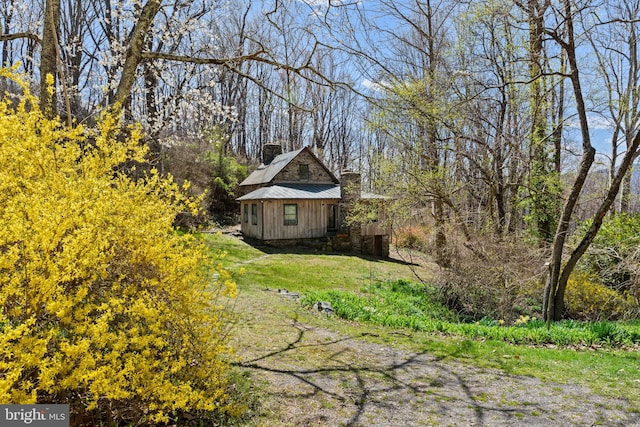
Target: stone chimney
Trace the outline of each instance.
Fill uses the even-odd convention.
[[[344,203],[351,203],[360,198],[361,196],[361,175],[357,172],[348,171],[344,171],[341,175],[340,180],[341,198]]]
[[[282,146],[278,143],[269,143],[263,145],[262,150],[262,164],[268,165],[272,162],[274,158],[282,153]]]
[[[349,237],[352,251],[360,253],[362,249],[361,227],[357,224],[352,224],[347,227],[346,220],[347,216],[351,213],[354,205],[361,197],[361,176],[358,172],[344,171],[341,175],[340,181],[341,197],[341,229],[348,230]]]

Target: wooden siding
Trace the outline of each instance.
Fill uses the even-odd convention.
[[[328,205],[337,204],[335,200],[271,200],[259,201],[243,201],[241,205],[241,232],[248,237],[263,240],[314,238],[327,236],[327,220]],[[386,235],[390,234],[390,228],[377,223],[361,225],[361,236]],[[284,204],[298,204],[298,225],[284,225]],[[252,224],[252,203],[257,206],[258,225]],[[248,223],[244,219],[244,205],[248,205]]]
[[[390,226],[384,226],[378,223],[372,223],[368,224],[363,224],[361,227],[361,235],[364,236],[387,235],[391,234]]]
[[[263,222],[263,218],[262,203],[259,201],[249,201],[247,202],[242,202],[241,205],[241,231],[244,236],[257,239],[262,239]],[[256,204],[257,212],[257,224],[254,225],[252,222],[252,205]],[[244,213],[244,207],[246,204],[248,207],[248,220],[249,221],[245,222]]]
[[[265,201],[255,201],[242,202],[241,211],[243,213],[245,204],[249,206],[248,222],[244,222],[244,216],[242,216],[241,231],[246,237],[264,240],[295,239],[324,237],[327,233],[327,213],[326,205],[336,202],[331,200],[267,200]],[[284,204],[296,204],[298,208],[298,225],[284,225]],[[257,225],[252,224],[251,204],[256,204],[258,217]]]

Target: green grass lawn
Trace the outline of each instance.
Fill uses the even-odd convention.
[[[628,403],[628,410],[640,413],[640,394],[628,392],[640,387],[640,355],[637,344],[623,348],[591,347],[578,345],[562,346],[545,344],[535,345],[515,345],[501,340],[483,337],[479,334],[473,337],[416,330],[408,327],[385,326],[357,320],[353,321],[342,320],[335,316],[320,316],[301,307],[296,312],[302,321],[350,336],[363,336],[369,340],[418,352],[429,352],[444,359],[453,359],[478,366],[496,368],[512,374],[527,375],[554,382],[587,385],[595,392],[606,396],[624,398]],[[358,256],[307,252],[286,253],[264,248],[255,248],[234,237],[210,234],[207,238],[212,248],[226,252],[223,264],[234,273],[239,289],[238,299],[258,300],[265,289],[286,289],[303,295],[321,291],[334,290],[362,295],[367,295],[363,290],[375,283],[402,279],[413,280],[413,266],[389,260],[375,260]],[[281,298],[270,298],[274,316],[284,313],[289,302]],[[427,267],[418,267],[423,277],[435,273]],[[261,325],[254,325],[253,334],[260,336]],[[274,333],[266,323],[264,333]],[[465,326],[473,330],[473,324]]]
[[[238,272],[244,267],[245,273],[237,277],[237,282],[242,290],[255,286],[262,288],[280,289],[285,288],[293,292],[304,292],[314,290],[327,290],[331,289],[357,292],[364,286],[375,281],[399,278],[413,278],[412,269],[418,269],[422,275],[430,274],[426,268],[398,261],[386,260],[342,254],[324,254],[312,251],[288,252],[280,252],[272,248],[255,248],[234,237],[223,235],[208,235],[207,238],[216,250],[225,252],[224,264],[233,272]]]

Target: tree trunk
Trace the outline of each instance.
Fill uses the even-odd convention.
[[[590,227],[586,234],[572,253],[562,270],[562,273],[558,281],[556,292],[553,303],[553,319],[557,320],[561,318],[564,307],[564,297],[567,283],[570,275],[578,261],[586,251],[596,236],[602,224],[604,218],[609,211],[615,200],[620,188],[620,186],[631,166],[634,159],[637,155],[638,149],[640,145],[640,131],[634,138],[626,153],[610,186],[606,196],[594,216]]]
[[[143,65],[143,70],[145,90],[145,95],[146,107],[148,118],[149,127],[153,133],[157,132],[156,126],[159,119],[159,115],[158,106],[156,102],[156,92],[158,85],[158,79],[152,61],[145,61]],[[147,47],[151,49],[151,43],[147,41]]]
[[[561,274],[562,258],[564,246],[568,232],[570,221],[572,215],[580,193],[595,158],[595,148],[589,146],[584,148],[581,162],[577,175],[563,209],[553,242],[552,251],[547,280],[544,292],[543,305],[543,316],[546,321],[559,320],[561,316],[563,308],[557,306],[557,295],[560,291],[564,296],[564,287],[566,287],[566,281],[562,286],[559,282]],[[558,288],[562,288],[559,292]]]
[[[532,120],[531,135],[531,151],[532,155],[529,187],[530,186],[532,199],[531,210],[537,234],[544,242],[551,242],[553,238],[556,201],[556,192],[551,188],[546,188],[551,175],[549,156],[547,146],[547,116],[549,109],[545,91],[546,87],[544,72],[544,16],[547,4],[538,0],[527,0],[527,10],[529,21],[529,71],[531,78],[531,93],[530,108]]]
[[[2,66],[9,66],[13,65],[13,62],[11,52],[11,40],[5,40],[2,46]],[[13,1],[9,3],[10,8],[8,13],[4,14],[4,24],[2,30],[2,34],[9,34],[11,27],[13,15],[14,8]],[[8,90],[9,79],[4,79],[0,79],[0,93],[6,93]]]
[[[57,75],[59,28],[60,22],[60,0],[46,0],[45,7],[44,22],[41,49],[40,72],[40,108],[48,118],[56,116],[56,87]],[[53,77],[53,81],[50,85],[47,80],[49,75]]]
[[[569,277],[562,269],[563,252],[571,219],[580,194],[595,158],[595,149],[591,146],[585,103],[582,94],[577,62],[570,0],[564,0],[567,34],[567,41],[556,39],[566,52],[574,95],[576,99],[576,107],[581,129],[582,141],[582,157],[578,172],[562,210],[555,235],[553,239],[552,251],[547,280],[544,292],[543,305],[543,316],[546,321],[559,320],[562,314],[563,302],[558,303],[558,295],[564,296],[564,290],[566,283],[560,283],[560,277]]]
[[[633,173],[633,164],[638,157],[639,153],[637,151],[633,153],[633,158],[631,159],[631,163],[623,178],[621,186],[622,186],[622,190],[620,200],[620,213],[631,213],[631,208],[630,204],[631,200],[631,184]],[[631,144],[628,144],[628,150],[630,150],[633,145],[633,141]]]
[[[614,180],[617,168],[618,150],[618,144],[617,140],[620,129],[620,124],[618,123],[615,128],[611,140],[611,147],[612,145],[611,154],[611,162],[608,173],[608,181],[610,184]],[[616,207],[617,206],[613,205],[611,211],[611,215],[615,216],[616,212]],[[619,211],[622,212],[622,200],[620,203]]]
[[[591,145],[586,110],[582,93],[577,65],[575,44],[573,30],[571,5],[570,0],[564,0],[568,40],[565,42],[558,40],[566,51],[570,69],[570,78],[572,82],[583,142],[582,147],[582,159],[577,175],[563,209],[554,239],[552,256],[550,261],[543,302],[543,314],[546,322],[560,320],[564,310],[564,298],[568,280],[575,266],[592,242],[600,228],[603,220],[616,198],[623,178],[636,156],[640,142],[640,132],[635,135],[609,187],[607,194],[593,218],[591,226],[581,241],[571,254],[566,263],[562,266],[564,245],[567,237],[569,224],[579,196],[590,168],[595,158],[595,150]]]
[[[630,209],[631,189],[631,181],[633,169],[631,167],[625,175],[622,182],[622,186],[620,200],[620,213],[629,213]]]
[[[441,182],[443,178],[440,174],[440,155],[438,147],[438,135],[436,118],[431,115],[431,113],[427,113],[425,134],[426,140],[424,141],[423,152],[426,157],[424,165],[435,180],[434,184],[437,188],[434,192],[434,198],[432,202],[432,212],[435,222],[435,237],[436,263],[440,266],[446,268],[450,266],[451,262],[447,245],[447,238],[445,232],[445,214],[443,196],[444,187]],[[431,7],[431,2],[428,0],[426,6],[427,33],[426,34],[428,66],[426,78],[428,79],[429,86],[436,84],[436,66],[438,59],[438,55],[435,48],[435,36],[433,19],[434,17]],[[431,93],[425,93],[426,99],[433,103],[434,95]],[[429,88],[427,92],[436,91]]]
[[[142,60],[142,56],[146,38],[156,15],[161,7],[161,0],[149,0],[143,7],[140,15],[132,31],[120,80],[114,98],[114,104],[119,104],[122,108],[130,94],[134,83],[137,77],[137,69]]]
[[[554,128],[552,133],[552,137],[554,149],[553,159],[554,167],[554,171],[559,175],[561,171],[562,135],[563,135],[564,112],[565,90],[565,78],[561,76],[557,86],[558,86],[558,90],[553,92],[553,110],[555,117],[554,124]],[[562,75],[566,73],[566,56],[562,54],[560,67]]]

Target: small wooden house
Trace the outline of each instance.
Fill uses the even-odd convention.
[[[282,153],[279,144],[268,144],[263,149],[263,163],[239,185],[242,196],[237,199],[241,204],[241,231],[244,236],[264,243],[278,245],[311,244],[321,245],[329,250],[350,251],[384,257],[389,255],[389,229],[374,223],[357,226],[348,226],[345,221],[350,208],[359,200],[382,200],[382,196],[361,192],[360,174],[350,172],[343,173],[340,180],[306,147],[292,152]]]

